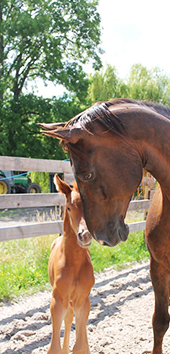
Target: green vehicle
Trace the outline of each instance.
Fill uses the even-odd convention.
[[[14,171],[4,171],[0,170],[0,194],[22,193],[41,193],[41,187],[36,183],[32,183],[30,178],[26,176],[26,174],[22,173],[24,174]]]

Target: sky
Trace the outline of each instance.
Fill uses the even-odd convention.
[[[169,0],[144,0],[140,1],[134,0],[121,0],[117,1],[113,0],[99,0],[99,11],[102,20],[101,23],[103,28],[102,33],[102,47],[105,51],[103,58],[103,63],[107,63],[115,65],[121,78],[125,78],[129,75],[130,68],[133,64],[140,63],[149,69],[157,66],[169,76],[170,76],[170,21],[169,17],[170,9],[170,4]]]
[[[123,79],[127,78],[129,74],[131,66],[139,63],[150,69],[158,66],[166,75],[170,76],[170,4],[170,0],[138,0],[99,0],[98,10],[100,14],[101,18],[102,35],[101,40],[102,40],[101,47],[105,52],[102,56],[102,61],[105,67],[107,63],[115,66],[119,77]],[[46,97],[62,95],[63,91],[62,85],[55,88],[53,84],[49,84],[48,87],[43,87],[42,82],[38,84],[38,93]]]

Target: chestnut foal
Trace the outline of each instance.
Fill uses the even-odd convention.
[[[49,265],[48,269],[50,282],[53,287],[52,299],[50,308],[52,321],[52,337],[50,346],[47,353],[50,354],[69,354],[69,338],[74,313],[75,317],[76,337],[76,342],[73,349],[73,354],[90,354],[86,330],[86,326],[90,309],[90,303],[89,296],[91,289],[94,284],[94,278],[93,269],[88,248],[92,242],[92,237],[88,230],[84,219],[80,195],[76,183],[73,188],[59,178],[57,174],[54,177],[54,182],[59,191],[64,194],[66,198],[64,218],[63,229],[63,235],[55,240],[52,245],[52,251],[49,260]],[[61,349],[60,340],[60,331],[63,318],[65,323],[65,332],[64,336],[63,349]]]

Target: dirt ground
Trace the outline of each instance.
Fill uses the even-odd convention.
[[[90,346],[91,354],[124,354],[139,354],[150,353],[152,348],[152,316],[154,304],[154,296],[149,275],[149,262],[135,265],[122,271],[117,271],[112,267],[96,275],[96,280],[90,296],[91,304],[91,310],[87,327],[88,337]],[[51,298],[51,291],[45,291],[34,295],[20,299],[18,303],[6,304],[0,307],[0,354],[21,354],[25,353],[34,354],[46,354],[50,341],[52,328],[49,309]],[[170,334],[168,330],[164,340],[164,354],[169,354],[170,342]],[[70,346],[70,354],[74,344],[75,336],[75,326],[73,322],[71,333]],[[61,342],[63,338],[63,327],[61,333]]]

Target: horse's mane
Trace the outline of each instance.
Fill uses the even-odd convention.
[[[115,100],[111,101],[102,102],[98,102],[96,103],[92,106],[76,116],[69,121],[67,122],[67,126],[72,126],[76,124],[77,123],[85,130],[93,134],[95,134],[93,124],[94,120],[99,122],[106,127],[106,129],[116,132],[120,135],[121,134],[122,135],[124,131],[124,127],[122,123],[108,108],[112,105],[116,103]],[[113,119],[113,115],[114,117],[116,119]]]
[[[169,119],[170,119],[170,108],[159,103],[148,101],[139,101],[131,99],[118,99],[111,102],[115,102],[116,104],[130,103],[145,107],[149,108],[154,111],[160,114]]]
[[[67,122],[65,126],[72,126],[79,122],[80,127],[85,130],[93,134],[95,134],[93,122],[96,121],[102,124],[106,129],[112,131],[114,134],[123,136],[125,133],[125,129],[122,121],[116,115],[116,109],[115,112],[109,110],[109,106],[115,106],[127,104],[132,104],[140,106],[147,108],[152,111],[154,111],[160,114],[169,119],[170,119],[170,108],[166,107],[163,105],[157,103],[146,101],[139,101],[131,99],[125,98],[117,99],[111,100],[104,102],[100,102],[96,103],[92,106],[76,116]]]

